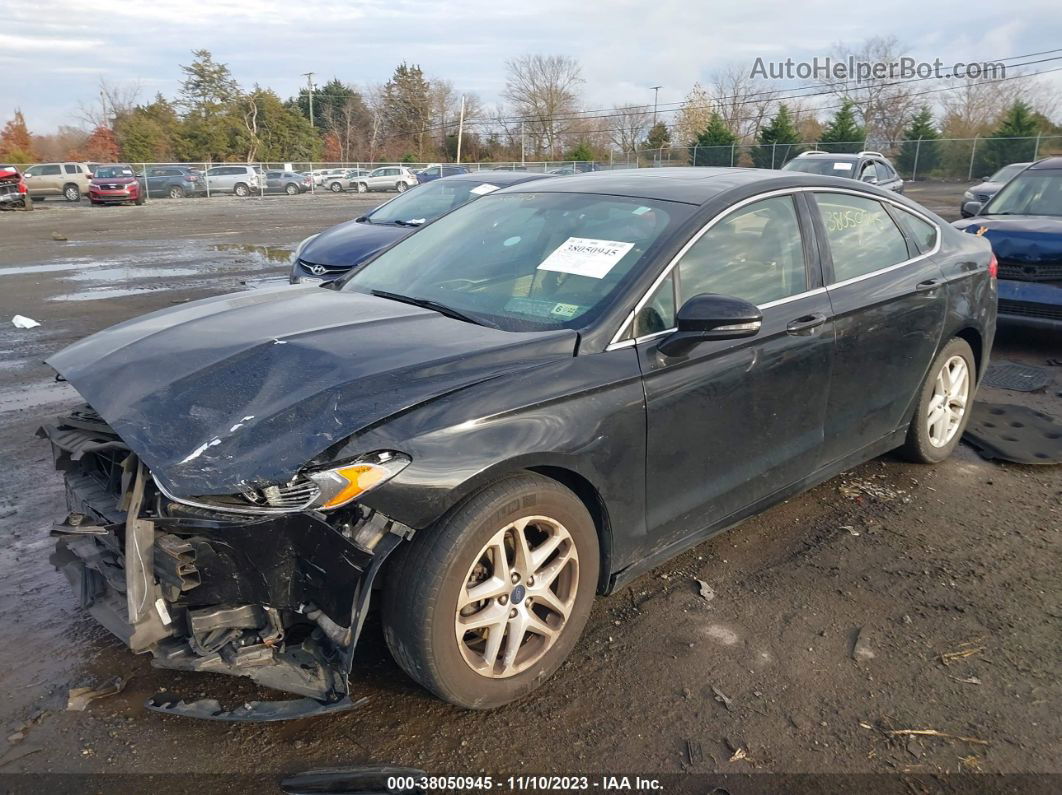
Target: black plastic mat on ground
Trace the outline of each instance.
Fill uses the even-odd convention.
[[[1043,389],[1052,381],[1053,375],[1049,369],[1041,367],[1025,365],[1011,362],[991,363],[984,376],[982,383],[986,386],[1016,391],[1031,392]]]
[[[1049,415],[1023,406],[1010,404],[976,403],[972,409],[970,421],[962,439],[975,448],[982,457],[988,459],[1001,459],[1026,464],[1047,464],[1062,463],[1062,424]]]

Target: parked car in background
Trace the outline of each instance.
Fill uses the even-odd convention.
[[[231,193],[243,197],[260,191],[261,180],[258,168],[247,165],[222,165],[212,167],[207,170],[206,176],[211,194]]]
[[[1030,162],[1020,162],[1007,165],[1001,168],[989,177],[985,177],[982,182],[969,188],[964,194],[960,206],[961,217],[971,217],[984,205],[1011,179],[1021,172],[1031,164]]]
[[[549,171],[550,174],[559,175],[572,175],[582,173],[588,173],[596,171],[605,170],[594,162],[578,162]]]
[[[88,194],[91,203],[95,205],[106,204],[131,203],[138,205],[144,204],[146,192],[140,178],[130,165],[108,165],[96,167],[90,184]]]
[[[310,174],[316,186],[324,187],[333,179],[342,178],[348,169],[344,168],[330,168],[326,169],[319,169],[311,171]]]
[[[1034,162],[1011,179],[982,207],[976,207],[974,217],[953,222],[954,226],[968,233],[983,237],[990,242],[998,262],[999,288],[998,310],[1000,321],[1062,331],[1062,157],[1053,157]]]
[[[178,198],[205,195],[206,191],[206,182],[202,173],[198,170],[187,166],[175,165],[171,166],[148,166],[145,175],[149,198]]]
[[[904,183],[889,160],[881,152],[865,151],[854,154],[836,154],[818,151],[809,151],[798,155],[783,166],[782,170],[849,178],[880,187],[887,190],[902,194]]]
[[[310,281],[331,281],[344,275],[353,267],[392,243],[412,233],[418,228],[457,207],[501,188],[547,177],[543,174],[489,172],[485,174],[471,174],[449,177],[434,181],[409,193],[398,196],[355,220],[341,224],[307,238],[299,244],[292,259],[291,283]]]
[[[375,169],[368,174],[357,178],[355,184],[357,192],[362,193],[370,191],[394,191],[402,192],[419,184],[415,175],[408,167],[388,166]]]
[[[7,164],[0,164],[0,209],[9,209],[20,208],[28,210],[33,210],[33,201],[29,198],[24,178],[17,165]]]
[[[465,166],[456,164],[432,164],[416,172],[415,176],[419,184],[422,184],[445,177],[470,173],[472,170]]]
[[[380,625],[397,664],[435,696],[465,708],[499,708],[543,686],[576,646],[598,593],[608,594],[725,529],[894,448],[914,462],[934,465],[950,457],[962,435],[994,338],[996,297],[990,246],[899,195],[850,180],[761,169],[656,168],[515,184],[463,205],[381,252],[339,282],[310,289],[272,288],[217,296],[150,313],[78,341],[46,360],[88,403],[42,425],[66,484],[67,520],[56,525],[52,560],[96,619],[157,668],[235,674],[300,696],[300,700],[250,702],[231,718],[299,717],[352,707],[351,661],[380,574]],[[190,702],[168,694],[150,705],[163,713],[222,718],[217,699]]]
[[[43,163],[30,166],[23,174],[30,197],[35,200],[41,200],[50,196],[62,196],[68,201],[79,201],[82,195],[88,191],[92,173],[88,164],[77,162],[64,162],[60,163]]]
[[[291,171],[272,170],[264,172],[265,189],[266,193],[284,193],[288,195],[295,195],[311,190],[311,177]]]
[[[327,178],[322,186],[333,192],[342,192],[348,190],[356,190],[356,183],[357,179],[364,176],[368,176],[371,172],[367,169],[349,169],[340,175]]]

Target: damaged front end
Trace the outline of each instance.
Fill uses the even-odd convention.
[[[69,579],[84,608],[136,653],[150,653],[155,667],[243,675],[262,685],[302,696],[297,701],[255,702],[226,713],[215,700],[187,703],[153,699],[147,706],[163,712],[229,720],[276,720],[353,708],[348,679],[354,650],[369,604],[373,583],[385,559],[413,530],[354,502],[327,512],[297,502],[277,509],[278,501],[305,499],[305,493],[247,492],[242,509],[177,499],[164,492],[138,457],[99,415],[86,405],[43,426],[38,434],[51,440],[56,468],[64,473],[68,516],[52,530],[57,540],[51,561]],[[334,493],[324,482],[317,492]]]

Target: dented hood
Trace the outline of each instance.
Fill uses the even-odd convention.
[[[502,331],[455,320],[426,309],[354,292],[284,286],[207,299],[139,317],[93,335],[53,355],[47,363],[66,378],[141,458],[168,491],[179,497],[234,493],[243,485],[287,482],[308,460],[359,430],[434,398],[505,373],[574,355],[577,334],[569,330],[520,333]]]

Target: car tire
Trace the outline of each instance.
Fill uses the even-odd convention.
[[[402,193],[406,191],[409,186],[404,181],[396,183],[396,188],[397,192]]]
[[[362,181],[357,184],[357,193],[368,193],[368,185]]]
[[[285,187],[285,193],[290,196],[295,195],[299,193],[299,187],[294,183],[287,183]]]
[[[169,188],[168,192],[168,196],[172,199],[176,199],[183,198],[185,195],[184,190],[180,186],[174,185]]]
[[[969,344],[961,338],[953,338],[943,348],[934,360],[918,395],[918,402],[908,430],[906,440],[900,451],[904,457],[916,463],[935,464],[947,459],[958,444],[970,417],[975,389],[977,374],[975,358]]]
[[[411,677],[440,698],[458,706],[480,709],[498,707],[530,693],[555,672],[577,643],[587,621],[596,591],[599,567],[598,537],[593,519],[579,498],[556,481],[531,473],[502,480],[471,496],[431,527],[420,532],[400,553],[386,574],[382,610],[385,637],[395,660]],[[459,626],[488,612],[499,641],[492,646],[489,626],[459,633]],[[472,577],[492,595],[459,608],[459,599],[465,599]],[[494,550],[506,549],[506,572],[500,572],[495,586]],[[517,556],[513,542],[519,532],[529,543],[530,555]],[[534,562],[534,552],[541,551],[543,559]],[[495,596],[491,588],[509,591]],[[542,545],[557,543],[551,552]],[[521,640],[510,645],[517,632]]]
[[[75,202],[80,201],[81,195],[79,187],[76,184],[70,183],[63,186],[63,195],[66,200],[70,202]]]
[[[250,189],[246,184],[242,183],[237,183],[234,187],[233,191],[234,195],[241,197],[247,197],[250,193]]]
[[[330,191],[337,193],[343,191],[342,185],[339,181],[333,181],[328,186]]]
[[[24,197],[22,201],[22,209],[25,211],[32,211],[34,208],[34,201],[28,197]]]

